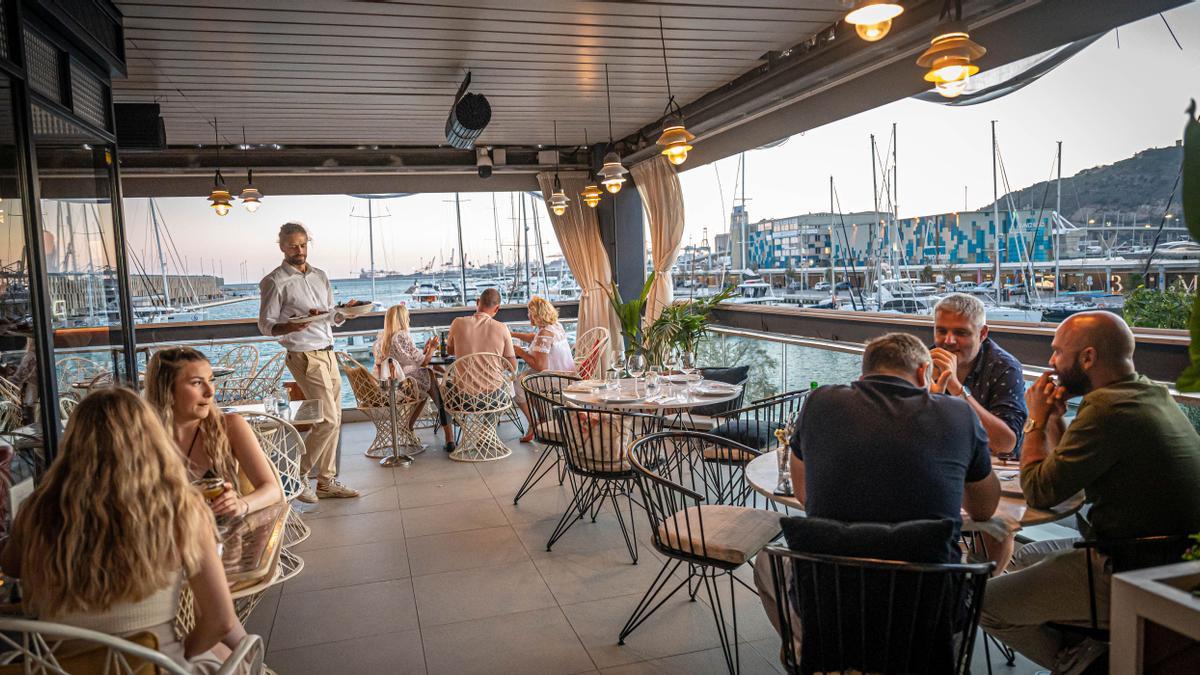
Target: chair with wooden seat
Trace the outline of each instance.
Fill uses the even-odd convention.
[[[558,421],[554,414],[554,407],[563,405],[562,388],[580,380],[577,376],[554,373],[536,373],[521,379],[521,385],[525,390],[530,412],[534,441],[544,446],[542,452],[514,497],[514,505],[548,473],[552,470],[557,470],[560,486],[564,480],[565,466],[562,462],[563,435],[558,426]]]
[[[187,675],[190,671],[158,650],[158,641],[152,633],[144,632],[124,638],[78,627],[37,620],[17,618],[0,618],[0,675],[28,675],[32,673],[102,673],[114,675],[142,675],[155,672],[176,675]],[[215,675],[231,675],[235,673],[259,674],[263,672],[263,646],[260,636],[250,634],[244,637]]]
[[[779,535],[781,529],[778,514],[731,504],[724,500],[741,493],[746,480],[740,465],[706,459],[711,452],[729,449],[755,456],[758,451],[713,435],[692,431],[667,431],[640,438],[631,447],[630,459],[650,524],[652,545],[667,560],[620,632],[618,642],[622,645],[635,629],[685,586],[691,600],[703,589],[710,605],[728,669],[737,673],[740,667],[737,616],[733,607],[735,582],[755,591],[733,573]],[[687,575],[681,579],[674,574],[683,563],[687,565]],[[728,580],[728,598],[721,596],[722,576]]]
[[[589,514],[593,523],[606,500],[611,504],[632,562],[639,562],[634,511],[634,474],[628,450],[637,439],[661,429],[661,416],[564,406],[554,410],[563,443],[563,456],[568,471],[573,477],[574,494],[546,545],[547,552],[579,520]],[[622,512],[622,501],[626,506],[626,512]]]
[[[461,431],[458,447],[448,456],[453,460],[475,462],[493,461],[509,456],[512,451],[500,440],[497,430],[499,424],[514,408],[512,392],[513,366],[507,359],[493,353],[475,353],[457,358],[447,369],[442,392],[444,407],[453,422]]]
[[[610,336],[607,328],[600,326],[589,329],[576,339],[573,351],[576,372],[582,380],[595,378],[603,372],[605,357],[610,346]]]
[[[387,390],[369,369],[362,365],[346,352],[337,352],[336,357],[342,369],[346,374],[356,401],[356,407],[365,413],[375,427],[376,435],[369,447],[364,451],[364,455],[371,458],[382,458],[392,454],[392,417]],[[413,378],[406,378],[396,385],[395,400],[396,404],[395,417],[397,424],[395,430],[397,443],[416,452],[421,449],[421,444],[414,431],[407,426],[407,421],[418,407],[424,405],[427,395],[419,390]]]

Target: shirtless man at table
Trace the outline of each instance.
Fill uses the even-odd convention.
[[[1030,507],[1051,508],[1083,490],[1091,508],[1081,535],[1096,541],[1194,533],[1200,527],[1200,438],[1168,391],[1135,371],[1133,359],[1135,341],[1131,330],[1119,316],[1102,310],[1075,314],[1059,325],[1052,343],[1051,372],[1044,373],[1026,392],[1029,414],[1021,456],[1021,486]],[[1064,635],[1046,624],[1051,622],[1088,624],[1090,607],[1086,551],[1073,548],[1074,538],[1026,544],[1013,558],[1013,572],[990,579],[983,605],[981,628],[1038,664],[1050,668],[1063,656],[1078,665],[1103,652],[1097,643],[1086,641],[1060,654]],[[1106,556],[1100,553],[1094,566],[1098,616],[1108,618],[1111,569]],[[1068,429],[1063,421],[1067,399],[1084,396],[1077,415]]]

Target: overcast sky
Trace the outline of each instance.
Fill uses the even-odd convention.
[[[1056,141],[1063,141],[1063,175],[1123,159],[1144,148],[1171,145],[1181,137],[1189,98],[1200,98],[1200,3],[1191,3],[1166,14],[1184,49],[1178,50],[1158,16],[1120,28],[1120,49],[1112,32],[1033,84],[1012,95],[981,105],[954,108],[907,99],[794,136],[780,147],[746,152],[746,193],[751,220],[822,211],[829,209],[829,177],[834,177],[842,211],[872,209],[869,135],[873,133],[885,151],[893,122],[899,126],[899,215],[905,217],[963,209],[965,186],[970,209],[992,202],[990,120],[996,120],[999,144],[1012,190],[1051,178]],[[216,218],[202,198],[162,199],[159,204],[178,247],[192,273],[212,271],[213,262],[231,283],[240,281],[239,266],[245,259],[251,282],[279,263],[279,254],[272,241],[279,223],[300,218],[315,233],[310,259],[336,277],[352,276],[368,265],[366,218],[366,202],[345,196],[287,197],[269,195],[255,216],[237,207],[228,217]],[[376,266],[408,272],[433,258],[447,258],[457,247],[453,195],[427,194],[375,203],[391,217],[376,221]],[[687,168],[681,175],[688,226],[683,243],[699,244],[705,227],[709,238],[726,228],[737,179],[737,156],[707,165]],[[463,194],[463,219],[467,258],[481,265],[496,258],[495,222],[499,222],[504,259],[511,262],[513,237],[509,193],[496,194],[496,217],[490,193]],[[146,236],[148,219],[145,200],[130,200],[127,213],[130,247],[140,258],[144,249],[154,257]],[[558,252],[542,203],[538,200],[546,257]]]

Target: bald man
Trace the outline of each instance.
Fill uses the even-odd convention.
[[[1080,533],[1088,539],[1106,540],[1192,533],[1200,530],[1200,438],[1166,388],[1136,373],[1133,362],[1134,336],[1118,315],[1097,311],[1075,314],[1060,325],[1052,342],[1051,371],[1043,374],[1025,393],[1029,413],[1021,455],[1021,486],[1030,507],[1049,508],[1082,491],[1091,507]],[[981,620],[985,630],[1043,667],[1063,666],[1065,659],[1079,663],[1100,652],[1091,641],[1061,652],[1063,634],[1045,625],[1049,622],[1088,623],[1090,615],[1085,551],[1072,548],[1073,539],[1032,543],[1015,554],[1010,573],[989,580]],[[1100,555],[1096,567],[1097,611],[1103,625],[1109,614],[1110,569],[1106,569],[1106,556]],[[1063,419],[1068,398],[1083,396],[1076,418],[1066,428]]]

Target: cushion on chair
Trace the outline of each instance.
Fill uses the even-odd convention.
[[[779,514],[762,510],[728,505],[700,505],[686,508],[661,524],[657,533],[660,539],[666,546],[691,555],[701,556],[737,565],[743,564],[779,535],[781,528]]]
[[[710,432],[714,435],[722,437],[752,448],[766,450],[774,446],[774,428],[779,425],[771,425],[765,422],[757,420],[729,420],[718,425]]]
[[[809,517],[784,517],[782,521],[783,532],[789,548],[802,553],[884,559],[918,563],[959,563],[961,554],[954,539],[954,522],[948,519],[911,521],[896,523],[846,523],[828,519]]]
[[[673,429],[694,430],[706,432],[710,432],[716,425],[716,420],[712,417],[704,415],[700,415],[688,414],[676,419],[665,420],[665,425],[669,428]]]
[[[629,472],[633,470],[629,458],[628,449],[635,439],[633,419],[616,415],[599,415],[582,411],[572,411],[567,414],[568,423],[571,427],[571,435],[578,443],[580,447],[573,447],[567,442],[566,449],[576,466],[588,471],[607,473]]]
[[[749,365],[724,368],[702,368],[701,373],[705,379],[736,385],[744,385],[748,379]],[[690,410],[692,415],[714,416],[732,409],[737,405],[738,399],[716,403],[695,407]]]
[[[112,671],[112,652],[107,645],[81,640],[63,641],[55,650],[54,661],[65,673],[100,673]],[[157,652],[159,648],[157,637],[152,632],[144,631],[120,639]],[[0,666],[0,675],[24,675],[30,667],[35,672],[42,672],[35,663],[15,663]],[[150,672],[158,672],[156,668],[139,657],[131,654],[122,654],[132,671],[137,673]]]
[[[546,441],[560,444],[565,442],[556,422],[554,421],[544,421],[536,425],[534,429],[534,434],[535,438]]]
[[[708,446],[703,449],[702,454],[704,460],[713,461],[726,461],[736,463],[748,463],[758,456],[748,452],[741,448],[725,447],[718,447]]]

